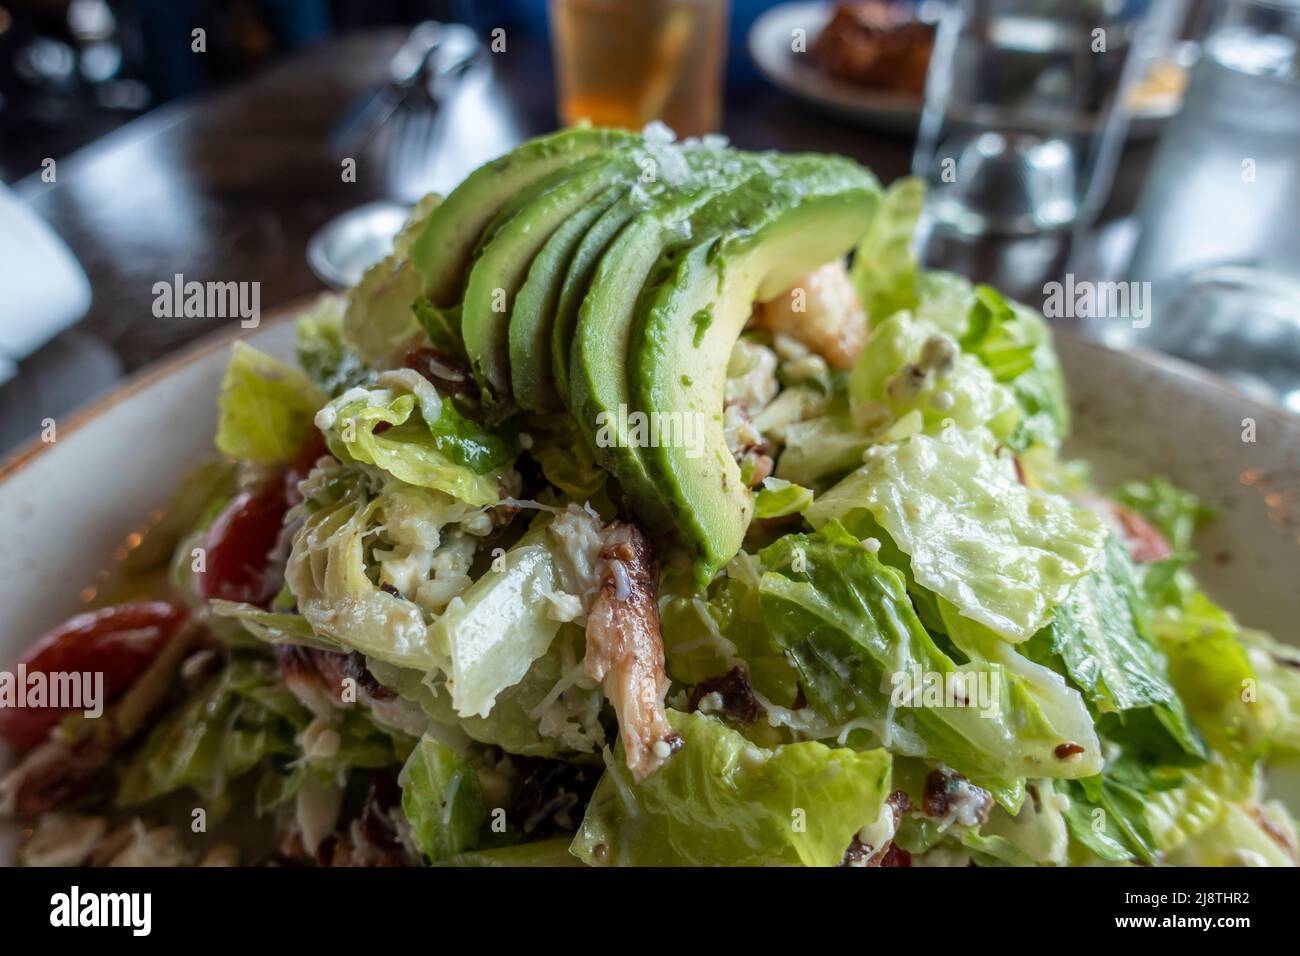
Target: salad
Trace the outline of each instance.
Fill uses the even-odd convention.
[[[1264,789],[1265,773],[1300,759],[1300,651],[1241,625],[1200,588],[1188,567],[1208,508],[1160,476],[1097,490],[1084,463],[1061,456],[1070,423],[1060,367],[1042,316],[958,275],[920,269],[909,250],[923,195],[911,179],[883,190],[869,171],[840,157],[741,152],[714,138],[681,142],[651,126],[640,134],[580,127],[533,140],[416,207],[389,255],[344,297],[326,297],[298,321],[296,363],[235,343],[221,390],[215,447],[130,548],[101,604],[40,639],[18,663],[29,679],[92,672],[102,683],[102,713],[58,706],[0,707],[0,735],[18,754],[0,785],[0,813],[23,824],[25,864],[567,865],[1296,865],[1295,821]]]

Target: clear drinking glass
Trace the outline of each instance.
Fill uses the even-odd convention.
[[[1153,160],[1137,208],[1138,238],[1127,274],[1132,282],[1151,282],[1151,319],[1143,328],[1113,321],[1100,324],[1100,337],[1114,345],[1140,345],[1178,355],[1221,373],[1248,391],[1300,413],[1300,0],[1225,0],[1207,34],[1180,113],[1170,124]]]
[[[1118,106],[1141,58],[1137,50],[1147,8],[1141,4],[1086,0],[1066,4],[1053,0],[957,0],[940,21],[929,73],[913,172],[928,182],[927,216],[932,227],[969,236],[988,234],[1023,235],[1066,229],[1093,217],[1105,198],[1127,127],[1127,115]]]
[[[651,120],[661,120],[682,137],[716,132],[720,127],[728,0],[549,0],[561,121],[567,126],[586,119],[596,125],[639,129]]]

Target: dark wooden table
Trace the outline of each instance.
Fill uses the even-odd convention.
[[[335,214],[390,193],[383,165],[359,155],[356,182],[344,182],[328,137],[343,113],[374,85],[405,33],[398,30],[344,36],[207,100],[165,106],[59,162],[55,184],[32,177],[18,184],[19,195],[64,238],[90,278],[94,301],[85,320],[23,363],[23,375],[0,391],[0,419],[23,406],[26,432],[35,431],[40,417],[61,415],[123,375],[237,319],[154,318],[154,284],[181,274],[189,281],[259,281],[263,311],[323,288],[308,267],[304,253],[309,236]],[[909,171],[912,141],[842,125],[764,85],[729,92],[724,131],[738,147],[841,152],[864,162],[886,183]],[[492,55],[491,109],[499,110],[521,138],[556,127],[550,53],[541,42],[514,39],[505,53]],[[1119,211],[1129,205],[1145,159],[1126,158],[1117,189]],[[981,270],[998,279],[996,262]],[[76,364],[88,362],[94,372],[79,372]],[[33,418],[33,393],[41,415]]]

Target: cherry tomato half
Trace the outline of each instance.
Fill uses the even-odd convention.
[[[29,648],[12,670],[16,673],[21,664],[29,678],[34,673],[103,673],[104,704],[126,690],[145,669],[163,645],[173,637],[186,617],[186,611],[166,602],[142,602],[119,605],[77,615],[47,634]],[[50,732],[73,707],[0,707],[0,738],[20,749],[27,749],[44,741]]]

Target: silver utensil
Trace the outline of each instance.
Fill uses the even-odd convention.
[[[444,105],[453,97],[461,80],[481,61],[482,48],[471,29],[462,25],[427,21],[414,28],[389,65],[387,81],[350,111],[336,129],[332,141],[339,156],[353,156],[367,149],[380,149],[391,199],[364,204],[334,217],[313,234],[307,245],[307,260],[314,273],[326,284],[341,289],[355,285],[369,266],[386,256],[415,202],[434,188],[445,119]]]

